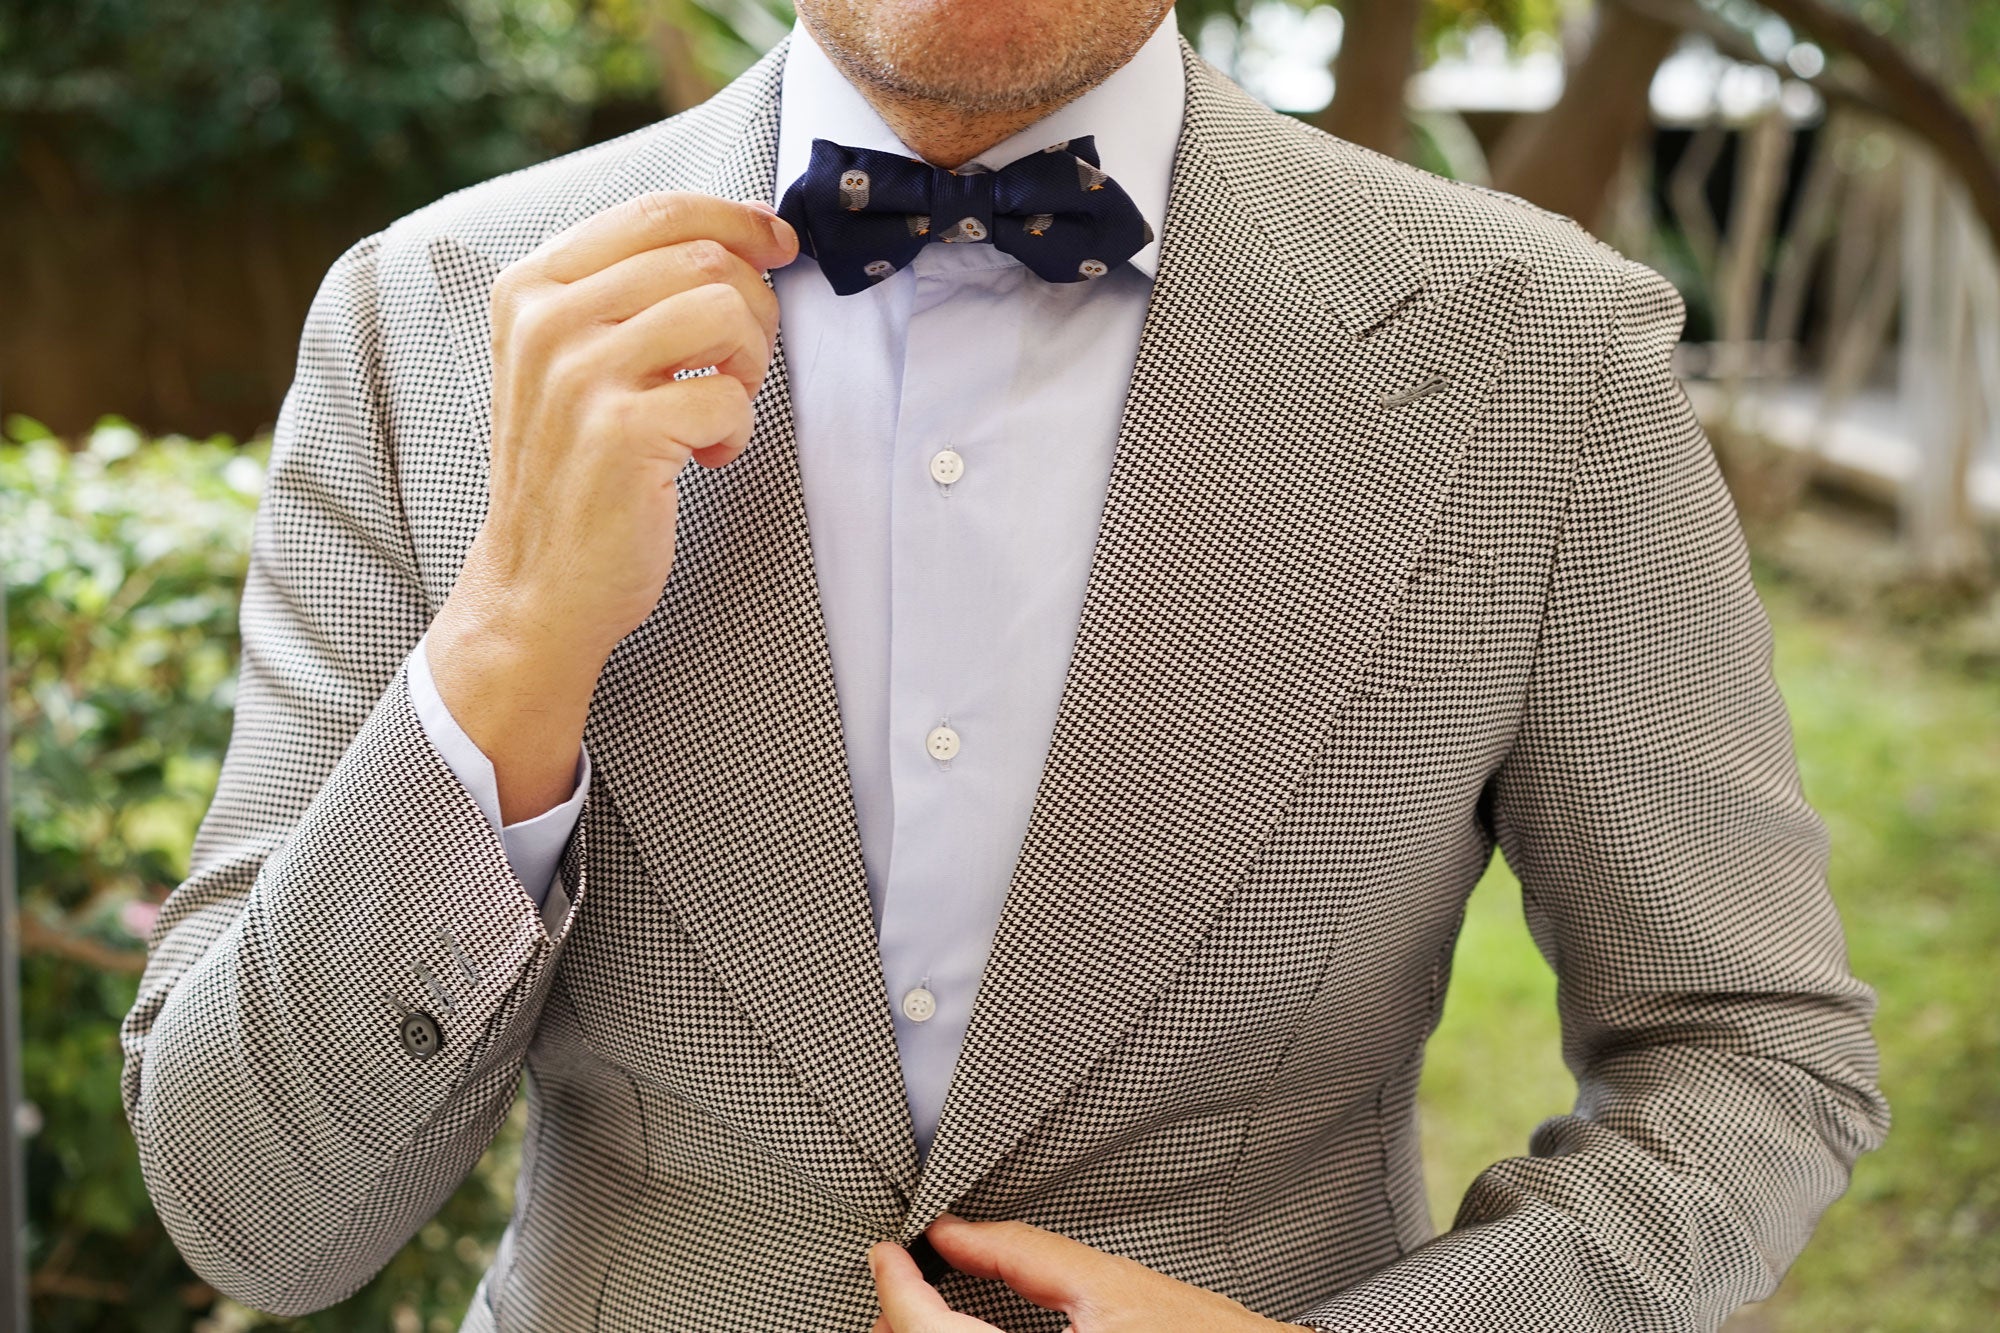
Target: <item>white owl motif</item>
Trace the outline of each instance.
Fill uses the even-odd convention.
[[[975,242],[985,240],[988,235],[988,228],[976,218],[968,216],[961,219],[949,229],[939,235],[937,239],[944,242],[969,241]]]
[[[1067,139],[1048,146],[1041,151],[1045,153],[1053,153],[1065,150],[1071,141]]]
[[[905,214],[906,226],[910,235],[915,236],[920,236],[928,234],[931,220],[928,214]]]
[[[878,282],[886,278],[895,271],[895,266],[889,261],[884,258],[868,262],[863,268],[863,272],[872,279]]]
[[[839,181],[839,199],[842,206],[850,211],[858,211],[866,208],[869,202],[870,180],[868,173],[859,169],[849,169],[842,174]]]
[[[1053,225],[1054,218],[1052,214],[1043,213],[1028,216],[1025,220],[1023,226],[1025,231],[1030,235],[1041,236]]]
[[[1076,158],[1079,183],[1080,187],[1086,190],[1093,191],[1101,189],[1109,174],[1080,158]]]
[[[1086,259],[1079,264],[1078,271],[1082,277],[1092,279],[1103,276],[1109,271],[1107,265],[1098,259]]]

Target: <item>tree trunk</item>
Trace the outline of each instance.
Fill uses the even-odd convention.
[[[1566,73],[1563,92],[1555,105],[1540,114],[1518,120],[1497,145],[1493,158],[1494,186],[1572,218],[1587,228],[1595,228],[1627,147],[1648,124],[1650,88],[1655,72],[1679,39],[1680,29],[1612,0],[1603,0],[1596,9],[1596,28],[1584,53]]]
[[[720,90],[697,58],[693,34],[695,21],[689,0],[670,0],[666,3],[655,5],[649,35],[661,76],[659,92],[662,111],[671,115],[702,103]]]
[[[1422,0],[1348,0],[1343,7],[1342,41],[1333,63],[1335,90],[1332,104],[1316,118],[1318,126],[1339,137],[1393,156],[1403,156],[1407,145],[1404,91],[1415,64],[1417,24],[1422,11]]]

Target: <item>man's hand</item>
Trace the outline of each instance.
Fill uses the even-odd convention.
[[[759,272],[788,263],[798,254],[794,230],[764,208],[686,192],[657,192],[636,197],[557,234],[500,273],[492,292],[493,422],[489,510],[450,596],[429,631],[426,651],[440,694],[456,720],[495,766],[504,823],[533,817],[569,796],[589,699],[606,658],[657,604],[673,562],[678,473],[689,459],[718,468],[741,454],[753,429],[750,402],[763,382],[778,334],[778,305]],[[675,372],[711,367],[719,373],[676,380]]]
[[[1071,1322],[1065,1333],[1161,1333],[1162,1329],[1190,1333],[1269,1333],[1297,1328],[1258,1315],[1232,1299],[1184,1283],[1129,1260],[1019,1221],[971,1222],[945,1212],[925,1232],[939,1255],[961,1272],[999,1280],[1033,1304],[1066,1312]],[[871,1333],[995,1333],[994,1326],[951,1310],[937,1290],[924,1280],[914,1259],[899,1245],[880,1241],[868,1251],[882,1312]]]

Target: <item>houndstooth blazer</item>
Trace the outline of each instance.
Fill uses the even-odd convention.
[[[933,1151],[919,1171],[868,900],[791,431],[782,346],[741,459],[681,474],[677,561],[657,609],[611,658],[590,710],[594,783],[561,873],[569,905],[545,924],[485,819],[419,727],[400,666],[451,586],[484,512],[490,419],[489,284],[553,231],[651,188],[769,198],[782,45],[708,103],[636,133],[454,194],[359,242],[333,266],[309,316],[254,537],[235,734],[189,878],[167,901],[124,1035],[124,1097],[153,1202],[192,1267],[229,1296],[272,1312],[310,1312],[356,1291],[431,1216],[478,1159],[525,1081],[529,1118],[515,1210],[465,1330],[867,1330],[876,1313],[865,1248],[917,1236],[938,1212],[1028,1220],[1321,1330],[1697,1330],[1771,1289],[1887,1122],[1869,1030],[1873,993],[1850,975],[1825,881],[1828,831],[1803,798],[1740,529],[1708,444],[1667,367],[1683,308],[1669,285],[1552,214],[1370,154],[1262,107],[1182,43],[1188,94],[1163,242],[1056,728]],[[1435,1239],[1420,1179],[1415,1092],[1466,899],[1498,845],[1521,879],[1533,935],[1555,967],[1576,1106],[1476,1180],[1449,1231]],[[953,1306],[1019,1333],[1057,1333],[1065,1317],[953,1272],[940,1285]],[[420,1014],[442,1042],[416,1054],[399,1037]]]

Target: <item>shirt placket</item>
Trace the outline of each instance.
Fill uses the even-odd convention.
[[[966,834],[978,817],[979,793],[992,781],[992,737],[984,751],[977,721],[984,701],[972,696],[981,674],[967,658],[980,641],[979,608],[962,595],[968,561],[980,558],[966,506],[980,504],[979,474],[982,377],[974,349],[965,345],[967,310],[952,299],[962,274],[957,255],[917,265],[917,290],[908,325],[890,485],[889,765],[894,814],[881,940],[891,1007],[906,1067],[920,1079],[945,1077],[966,1028],[985,950],[968,949],[938,925],[961,914],[968,895],[986,891],[975,847]],[[921,1139],[945,1097],[943,1086],[908,1088]]]

